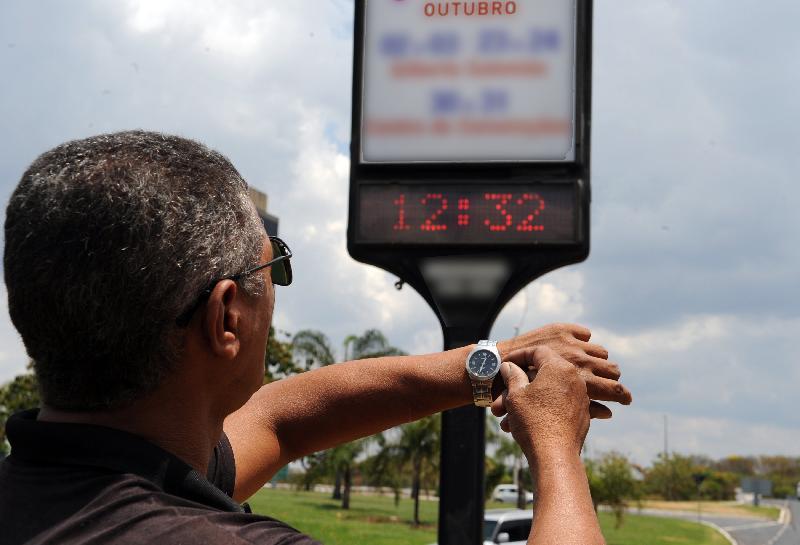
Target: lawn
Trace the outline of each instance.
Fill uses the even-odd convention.
[[[714,502],[704,501],[700,503],[700,508],[704,514],[709,514],[764,518],[766,519],[777,520],[780,514],[780,508],[769,506],[757,506],[741,504],[731,501],[724,501]],[[646,500],[642,502],[642,506],[646,508],[695,512],[698,510],[698,502],[686,501],[668,501]]]
[[[354,543],[369,545],[424,545],[436,542],[436,523],[438,516],[438,502],[422,501],[420,505],[421,528],[413,528],[410,524],[413,512],[413,502],[408,498],[401,499],[399,507],[395,508],[392,498],[355,495],[351,497],[351,507],[349,511],[341,510],[338,501],[331,500],[328,494],[272,489],[262,489],[249,502],[254,512],[268,515],[286,522],[328,545],[350,545]],[[601,527],[609,545],[726,545],[727,541],[708,527],[688,522],[643,516],[627,515],[623,526],[618,530],[614,529],[613,517],[606,513],[600,513]]]

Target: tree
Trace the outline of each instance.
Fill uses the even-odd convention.
[[[690,457],[674,453],[666,456],[662,453],[645,474],[645,485],[648,492],[659,495],[663,498],[670,501],[682,501],[691,500],[696,495],[696,485],[692,475],[697,471]]]
[[[510,477],[509,468],[504,464],[503,460],[496,457],[487,456],[485,458],[484,496],[487,503],[491,498],[492,493],[495,487],[499,485],[505,480]]]
[[[714,463],[714,466],[718,471],[732,473],[741,476],[753,476],[756,472],[756,459],[752,457],[735,456],[729,456]]]
[[[413,524],[417,527],[420,523],[419,514],[419,503],[423,481],[426,475],[433,475],[438,472],[437,463],[439,455],[441,420],[439,415],[433,415],[401,426],[397,429],[395,440],[389,440],[383,433],[378,441],[382,448],[369,465],[383,471],[384,475],[375,475],[380,480],[399,481],[398,476],[408,469],[411,473],[411,496],[414,500]],[[395,488],[396,502],[399,498],[399,491]],[[393,472],[396,476],[390,476]]]
[[[510,468],[506,466],[507,457],[503,455],[498,455],[496,448],[499,446],[501,436],[498,420],[491,415],[488,411],[486,415],[485,436],[485,441],[486,445],[495,445],[494,456],[485,455],[485,462],[484,495],[486,502],[490,501],[492,493],[496,486],[501,484],[508,478],[513,479]]]
[[[324,456],[325,468],[334,474],[335,479],[334,484],[333,499],[342,499],[342,509],[348,509],[354,462],[363,452],[370,439],[363,439],[329,449]],[[296,333],[291,341],[293,359],[306,369],[330,365],[337,362],[336,353],[328,337],[322,332],[315,330],[301,330]],[[387,339],[379,330],[371,329],[360,335],[349,335],[343,342],[344,361],[403,354],[404,352],[390,344]]]
[[[405,482],[404,475],[392,450],[388,445],[387,437],[383,434],[376,435],[376,442],[378,446],[378,453],[365,460],[363,467],[371,485],[378,487],[388,487],[392,489],[394,498],[395,507],[399,506],[402,489]]]
[[[623,524],[624,513],[627,506],[627,500],[633,500],[638,499],[640,495],[636,480],[633,475],[632,466],[626,457],[618,453],[612,452],[604,455],[598,460],[588,460],[585,465],[595,511],[600,504],[608,505],[612,510],[615,516],[617,529]]]
[[[38,383],[34,374],[30,372],[16,376],[12,381],[0,386],[0,431],[0,453],[4,456],[9,453],[9,446],[6,440],[6,435],[5,424],[10,415],[18,411],[38,407],[40,404],[40,397]],[[32,363],[28,363],[28,369],[32,369]]]
[[[699,494],[701,498],[718,501],[729,500],[735,499],[735,490],[740,481],[740,477],[733,473],[729,472],[717,471],[709,470],[704,473],[704,479],[699,488]]]
[[[289,333],[284,331],[280,331],[271,326],[269,332],[267,350],[265,354],[265,382],[271,382],[306,370],[306,366],[302,363],[296,362],[293,356],[293,348]],[[279,336],[287,340],[280,340]]]
[[[793,496],[796,492],[796,486],[800,479],[800,458],[795,458],[784,456],[760,456],[758,459],[759,473],[767,479],[771,480],[773,484],[773,495],[776,497],[782,497]]]
[[[530,472],[527,467],[527,460],[520,446],[511,438],[502,435],[498,439],[498,448],[495,455],[501,460],[511,458],[513,462],[513,478],[514,482],[517,486],[517,508],[521,509],[525,509],[527,503],[525,485],[526,477]]]
[[[410,464],[412,471],[412,496],[414,500],[414,514],[413,519],[414,525],[419,525],[419,506],[421,483],[423,472],[426,468],[432,469],[438,460],[440,440],[440,415],[435,415],[401,426],[401,436],[398,444],[401,461]]]

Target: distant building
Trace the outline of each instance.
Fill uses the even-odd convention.
[[[278,236],[278,229],[279,219],[275,216],[267,212],[268,198],[266,194],[248,186],[248,193],[257,210],[267,232],[271,236]]]

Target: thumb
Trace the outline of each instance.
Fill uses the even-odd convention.
[[[502,362],[500,369],[500,373],[506,386],[506,389],[510,392],[523,387],[529,384],[529,381],[526,373],[520,367],[508,362]]]

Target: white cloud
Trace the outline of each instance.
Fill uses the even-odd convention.
[[[697,316],[680,320],[677,324],[667,328],[652,329],[632,334],[615,334],[601,328],[595,328],[595,338],[602,338],[608,349],[622,357],[633,359],[647,357],[668,352],[685,352],[702,343],[708,343],[726,336],[730,334],[733,318],[717,316]],[[650,361],[651,365],[658,363]]]
[[[582,272],[574,267],[568,267],[548,274],[530,284],[513,298],[501,312],[492,330],[492,337],[503,338],[513,335],[517,329],[522,332],[550,322],[579,322],[584,314],[583,292],[584,284],[584,277]]]

